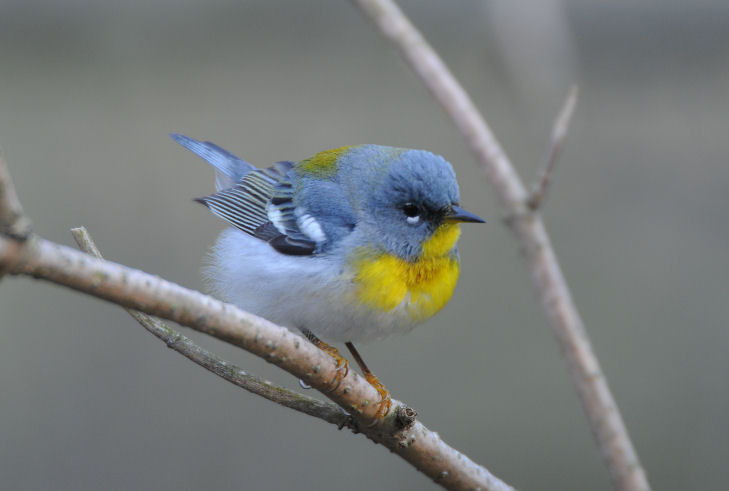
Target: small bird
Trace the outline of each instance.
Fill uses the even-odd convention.
[[[335,388],[348,371],[348,363],[335,348],[320,339],[345,343],[360,367],[367,381],[377,389],[381,398],[375,418],[383,418],[391,407],[390,393],[365,364],[352,343],[375,340],[397,332],[406,332],[439,312],[451,298],[459,276],[459,258],[456,243],[460,234],[459,222],[485,222],[481,218],[460,207],[458,186],[452,166],[443,158],[427,151],[366,144],[329,149],[299,162],[283,161],[261,170],[216,145],[173,133],[170,137],[211,164],[216,170],[216,193],[197,199],[233,227],[224,230],[213,248],[204,273],[214,296],[280,325],[300,330],[311,342],[335,358],[338,374],[332,382]]]

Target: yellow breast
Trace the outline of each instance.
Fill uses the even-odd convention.
[[[357,301],[383,311],[390,311],[403,304],[412,320],[422,321],[431,317],[443,308],[451,297],[459,276],[459,263],[453,251],[460,234],[460,226],[454,223],[447,223],[440,226],[429,240],[424,243],[422,255],[413,263],[388,254],[375,255],[372,251],[364,250],[358,251],[354,264]]]

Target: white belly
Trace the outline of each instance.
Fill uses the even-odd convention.
[[[211,252],[210,259],[204,270],[205,280],[214,295],[247,311],[289,328],[307,329],[324,340],[340,342],[365,342],[381,338],[396,332],[406,332],[417,324],[408,313],[403,304],[388,312],[379,311],[357,302],[351,273],[346,270],[336,254],[320,256],[290,256],[279,253],[266,243],[232,227],[223,231]]]

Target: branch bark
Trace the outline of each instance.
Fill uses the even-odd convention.
[[[391,42],[420,77],[463,135],[489,181],[496,192],[506,217],[506,222],[513,233],[525,258],[535,288],[546,316],[567,362],[567,367],[588,418],[599,449],[616,489],[634,491],[651,489],[620,413],[590,342],[540,216],[529,207],[529,195],[508,158],[474,103],[441,59],[395,3],[391,0],[351,0],[369,18],[383,36]]]

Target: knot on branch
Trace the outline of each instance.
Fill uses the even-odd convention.
[[[415,422],[417,416],[417,412],[412,408],[405,406],[399,406],[396,417],[396,421],[399,426],[403,428],[407,428]]]

